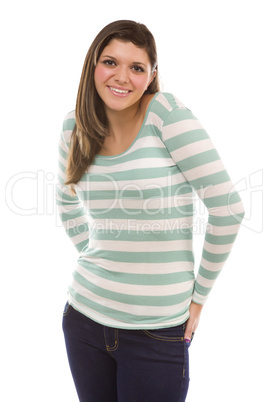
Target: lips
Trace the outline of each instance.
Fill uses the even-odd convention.
[[[126,94],[132,91],[129,90],[126,90],[120,89],[113,87],[109,87],[112,91],[118,93],[122,94]]]
[[[108,86],[108,88],[112,94],[116,96],[125,97],[129,95],[132,91],[127,89],[119,88],[111,86]]]

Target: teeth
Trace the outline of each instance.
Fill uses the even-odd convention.
[[[128,90],[121,90],[111,87],[110,88],[111,90],[118,93],[127,93],[131,91]]]

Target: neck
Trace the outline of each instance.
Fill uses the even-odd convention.
[[[119,138],[126,135],[124,133],[128,132],[135,127],[143,117],[142,114],[142,110],[140,106],[141,102],[140,101],[131,107],[122,111],[115,111],[108,109],[106,110],[106,114],[109,126],[109,135],[115,137]]]

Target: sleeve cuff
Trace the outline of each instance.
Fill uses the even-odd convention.
[[[199,294],[195,291],[193,292],[192,301],[195,303],[200,305],[204,305],[206,303],[208,296],[204,296]]]

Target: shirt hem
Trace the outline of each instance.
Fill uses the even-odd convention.
[[[190,316],[189,311],[185,318],[181,320],[179,319],[175,322],[167,324],[163,323],[162,324],[142,325],[138,325],[132,324],[126,325],[120,324],[120,321],[118,321],[118,325],[114,325],[98,319],[87,314],[83,310],[78,308],[76,303],[74,302],[72,298],[69,297],[68,302],[73,308],[81,314],[93,321],[101,325],[112,328],[127,330],[151,330],[168,328],[175,327],[181,325],[182,325],[187,321]]]

